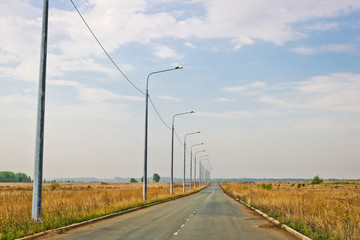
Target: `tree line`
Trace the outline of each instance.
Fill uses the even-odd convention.
[[[153,176],[153,182],[159,182],[160,180],[160,175],[158,173],[154,173]],[[131,178],[130,181],[131,182],[138,182],[135,178]],[[141,179],[141,182],[143,182],[143,176]]]
[[[31,182],[31,178],[24,173],[16,173],[8,171],[0,171],[0,182]]]

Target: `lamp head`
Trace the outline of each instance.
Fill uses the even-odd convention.
[[[184,67],[180,66],[176,66],[175,69],[182,69]]]
[[[190,113],[197,113],[195,111],[191,111]]]

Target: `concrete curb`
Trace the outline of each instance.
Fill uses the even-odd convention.
[[[129,213],[153,206],[163,203],[175,200],[193,195],[198,193],[207,188],[209,185],[203,188],[193,192],[186,194],[179,195],[169,199],[163,200],[137,207],[118,212],[99,217],[66,226],[54,229],[47,230],[42,232],[36,233],[32,235],[25,236],[15,240],[31,240],[40,238],[52,234],[59,234],[64,233],[73,229],[74,229],[91,224],[104,220],[108,219]]]
[[[245,202],[238,198],[236,198],[233,196],[227,193],[220,184],[220,186],[224,193],[230,197],[241,203],[265,218],[284,229],[291,234],[298,238],[302,240],[312,240],[312,239],[295,230],[271,217],[259,210],[251,206]]]

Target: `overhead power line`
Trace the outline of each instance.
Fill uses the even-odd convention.
[[[139,88],[125,75],[114,61],[106,50],[96,36],[82,15],[73,1],[74,0],[70,0],[75,9],[76,10],[86,26],[92,35],[103,51],[107,56],[112,63],[124,77],[134,88],[138,90],[141,94],[146,95],[143,91]],[[149,95],[149,99],[151,104],[157,115],[163,124],[170,130],[172,129],[164,120],[158,111],[154,104],[152,100]],[[183,144],[177,134],[175,130],[175,135],[180,144],[184,145]]]
[[[134,84],[121,70],[111,57],[103,46],[98,39],[86,21],[74,3],[73,0],[70,0],[72,4],[85,24],[90,32],[104,52],[113,64],[124,77],[131,85],[141,93],[144,95],[146,95],[143,91]]]
[[[156,108],[149,94],[149,99],[151,104],[157,115],[164,125],[170,130],[172,129],[163,119]]]
[[[157,115],[163,124],[170,130],[172,129],[163,119],[159,112],[156,108],[149,94],[149,99],[151,104]],[[180,144],[183,145],[183,144],[179,137],[178,136],[177,132],[174,130],[175,135]]]

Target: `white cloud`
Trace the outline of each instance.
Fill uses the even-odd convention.
[[[338,28],[339,24],[335,22],[331,22],[325,23],[321,22],[314,25],[308,26],[305,28],[311,30],[323,31],[334,30]]]
[[[306,55],[312,55],[316,54],[317,50],[316,52],[316,49],[308,47],[299,47],[291,49],[291,51],[299,54]]]
[[[336,126],[340,126],[339,125],[328,119],[320,118],[310,118],[312,119],[308,119],[301,121],[300,121],[294,124],[294,127],[297,129],[302,129],[321,130],[332,130],[336,129]],[[343,127],[343,124],[340,125]]]
[[[80,87],[83,85],[75,81],[65,80],[48,80],[47,83],[51,85],[62,86]]]
[[[36,99],[33,98],[29,96],[21,94],[11,94],[13,95],[9,95],[1,97],[0,98],[0,102],[6,104],[14,104],[18,103],[25,104],[32,104],[36,103]]]
[[[184,43],[184,46],[192,48],[198,48],[196,46],[189,42],[185,42],[187,43]]]
[[[89,87],[85,85],[79,83],[75,81],[65,80],[49,80],[48,83],[52,85],[67,87],[74,87],[77,91],[77,96],[79,100],[91,103],[97,103],[109,101],[114,100],[122,100],[141,101],[144,99],[143,98],[136,96],[127,96],[116,94],[108,90],[99,88]]]
[[[327,44],[329,45],[325,45],[318,47],[300,47],[291,49],[291,51],[299,54],[306,55],[312,55],[317,54],[322,52],[326,52],[345,53],[352,53],[357,50],[357,47],[355,45],[351,44]]]
[[[350,44],[329,44],[321,47],[320,50],[325,51],[333,52],[346,53],[353,53],[358,48],[354,45]]]
[[[158,98],[166,100],[179,102],[182,100],[180,99],[175,97],[167,96],[157,96]]]
[[[176,52],[175,50],[169,47],[165,46],[157,46],[155,47],[154,48],[154,55],[158,57],[163,59],[168,58],[174,58],[178,59],[181,58]]]
[[[199,117],[218,118],[222,118],[230,120],[237,120],[245,118],[252,117],[256,115],[256,113],[247,111],[229,111],[227,112],[197,112],[197,116]]]
[[[234,99],[224,98],[223,97],[215,99],[215,102],[236,102],[236,100]]]
[[[132,114],[127,111],[127,105],[101,102],[95,102],[91,103],[60,106],[49,106],[46,115],[50,118],[54,118],[58,120],[63,120],[72,121],[76,120],[85,121],[83,120],[90,121],[102,120],[109,121],[120,121],[129,118]]]
[[[259,90],[267,88],[267,84],[263,82],[255,82],[247,85],[239,86],[226,87],[222,88],[222,91],[227,92],[236,92],[252,90]]]
[[[330,110],[339,111],[360,112],[360,101],[359,97],[360,91],[360,74],[342,73],[337,73],[326,76],[320,76],[314,77],[307,81],[302,82],[298,85],[297,90],[308,98],[308,106],[312,108],[326,109]]]
[[[355,112],[360,112],[360,100],[358,96],[360,95],[360,74],[342,73],[333,74],[324,76],[317,76],[308,80],[291,84],[286,87],[282,86],[283,90],[283,94],[271,95],[270,91],[268,95],[259,97],[257,101],[272,105],[276,107],[290,109],[298,108],[307,109],[312,109],[332,111]]]
[[[236,51],[242,46],[252,44],[258,39],[264,41],[279,44],[305,36],[291,25],[314,19],[329,18],[355,11],[360,8],[360,2],[351,0],[287,1],[247,0],[242,1],[234,0],[198,0],[186,3],[186,7],[191,8],[192,4],[203,4],[205,15],[182,15],[181,20],[177,20],[178,15],[172,12],[160,11],[153,12],[148,10],[160,2],[156,1],[135,0],[131,1],[100,1],[91,0],[80,2],[78,6],[83,15],[109,53],[128,43],[135,42],[146,44],[158,39],[168,38],[189,39],[193,37],[202,39],[215,38],[228,38]],[[41,9],[32,6],[29,1],[14,0],[0,2],[0,44],[3,57],[2,62],[17,61],[18,65],[9,67],[0,67],[0,77],[4,77],[30,81],[37,81],[41,27]],[[51,8],[49,23],[49,56],[52,60],[48,70],[48,76],[61,76],[68,71],[76,71],[80,70],[101,72],[110,76],[114,72],[112,67],[104,67],[93,59],[103,59],[104,55],[78,15],[74,10],[68,11]],[[182,58],[181,54],[176,53],[174,49],[164,46],[158,46],[153,53],[160,58]],[[323,51],[350,52],[352,46],[338,46],[330,45],[324,47]],[[312,28],[319,30],[336,28],[336,23],[320,23]],[[132,70],[132,66],[119,62],[126,70]],[[191,43],[187,41],[186,46],[193,47]],[[301,49],[293,50],[299,52]]]
[[[279,99],[275,97],[271,96],[261,96],[263,97],[259,97],[258,100],[260,102],[268,104],[275,105],[278,107],[287,108],[291,108],[296,106],[296,105],[291,103],[286,100]]]

